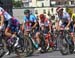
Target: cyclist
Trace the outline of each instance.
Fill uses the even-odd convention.
[[[72,16],[72,22],[70,23],[70,27],[71,35],[73,39],[74,45],[74,49],[75,47],[75,38],[74,34],[75,30],[75,13],[73,13]],[[75,49],[74,50],[75,52]]]
[[[3,8],[1,7],[3,4],[0,0],[0,31],[2,29],[4,24],[3,25],[4,21],[4,16],[2,12]]]
[[[6,27],[8,25],[8,21],[13,17],[5,11],[2,7],[3,4],[0,0],[0,31],[3,31],[5,29],[4,26]],[[5,53],[5,52],[4,51],[4,53]]]
[[[19,29],[19,24],[20,24],[18,20],[17,19],[13,17],[8,23],[8,24],[5,30],[5,34],[7,38],[6,40],[7,42],[7,46],[8,52],[5,54],[7,55],[11,53],[11,48],[10,48],[13,44],[13,47],[17,47],[19,39],[17,36],[18,33],[20,28]],[[15,42],[14,43],[14,41],[15,41]]]
[[[37,24],[37,19],[34,14],[32,14],[31,15],[30,10],[26,9],[25,11],[24,9],[24,16],[25,14],[24,19],[23,28],[21,28],[25,30],[24,34],[25,33],[27,35],[29,34],[27,33],[32,32],[34,32],[30,30],[34,30],[35,33],[36,35],[35,36],[36,40],[38,43],[39,44],[40,44],[39,40],[40,41],[38,36],[37,36],[36,32],[38,31],[35,31],[36,29],[36,27],[38,23]],[[40,48],[37,49],[40,50]],[[29,32],[28,32],[28,31],[29,31]]]
[[[69,25],[70,27],[71,20],[70,16],[66,11],[64,12],[62,7],[57,7],[56,12],[57,12],[56,17],[56,23],[55,21],[56,25],[56,30],[59,31],[61,27],[66,28],[64,29],[69,30]],[[56,44],[58,44],[57,49],[58,51],[59,49],[59,43]]]
[[[40,14],[39,19],[40,17],[39,21],[39,25],[42,30],[45,29],[41,27],[44,25],[44,27],[46,27],[46,29],[45,31],[46,31],[47,34],[49,30],[50,32],[51,30],[51,25],[49,20],[47,19],[49,18],[45,18],[47,17],[43,14]]]
[[[72,16],[72,20],[75,20],[75,13],[73,13]]]
[[[12,19],[12,16],[6,11],[1,7],[1,4],[0,7],[0,15],[3,16],[3,19],[1,19],[1,24],[3,25],[4,23],[5,29],[7,27],[8,23],[8,21]],[[3,5],[3,4],[2,3],[2,5]]]
[[[51,32],[51,28],[52,24],[51,23],[48,19],[44,14],[40,14],[39,19],[38,23],[39,21],[39,27],[41,32],[42,30],[43,34],[48,34],[48,32]],[[48,44],[47,49],[49,48],[48,40],[46,38],[46,43]],[[40,33],[39,31],[38,35],[38,37]]]
[[[57,13],[56,19],[58,23],[57,24],[56,28],[59,29],[60,29],[61,25],[62,26],[67,29],[68,29],[71,21],[70,15],[66,12],[63,12],[63,8],[61,7],[57,7],[56,11]]]
[[[3,47],[2,38],[2,36],[3,32],[2,32],[4,24],[3,25],[4,17],[1,11],[1,7],[0,9],[0,35],[1,33],[0,38],[0,47]]]
[[[25,27],[25,30],[32,29],[34,29],[36,27],[37,23],[36,24],[36,19],[35,15],[31,14],[30,15],[30,10],[26,10],[28,9],[24,10],[24,16],[25,14],[24,19],[23,30],[24,28]],[[25,25],[26,25],[27,26],[25,26]]]

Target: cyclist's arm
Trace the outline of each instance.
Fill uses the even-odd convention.
[[[60,26],[60,20],[58,15],[56,13],[55,18],[55,26],[56,30],[59,30]]]
[[[50,33],[51,31],[52,27],[51,29],[52,25],[52,21],[51,23],[48,19],[49,29]]]
[[[13,26],[11,26],[11,21],[12,20],[8,21],[8,25],[6,29],[5,30],[5,35],[9,37],[11,37],[17,33],[15,31],[13,35],[11,32],[13,32],[9,29]]]
[[[24,22],[22,24],[22,31],[24,31],[25,27],[26,17],[23,18]]]
[[[66,27],[69,27],[71,22],[72,21],[68,21],[68,23]]]
[[[9,29],[11,29],[7,27],[5,31],[5,35],[9,37],[14,37],[12,36],[16,37],[16,32],[14,32],[14,34],[11,33],[12,31],[9,32]]]
[[[1,15],[1,26],[3,26],[4,22],[4,17],[5,16]]]
[[[66,27],[69,27],[71,22],[71,19],[68,13],[67,15],[68,23]]]
[[[35,23],[32,27],[33,30],[35,27],[36,27],[38,23],[36,21]]]
[[[13,36],[12,35],[10,29],[11,24],[11,20],[9,20],[8,23],[7,28],[5,30],[5,35],[9,37]]]
[[[10,31],[9,33],[9,28],[6,28],[5,33],[6,36],[11,37],[12,35]]]
[[[33,20],[35,24],[32,26],[32,30],[33,29],[37,26],[38,22],[37,24],[37,18],[35,16],[31,16],[31,18],[29,19]]]

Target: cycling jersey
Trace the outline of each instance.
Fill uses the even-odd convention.
[[[32,14],[30,15],[29,16],[29,17],[24,16],[24,18],[25,28],[26,30],[31,29],[31,28],[34,24],[36,21],[36,17]]]
[[[43,33],[47,34],[49,31],[49,25],[50,23],[48,19],[47,18],[42,22],[40,19],[39,22],[40,29]],[[44,30],[41,29],[42,26],[45,26]]]
[[[12,17],[10,14],[5,11],[3,14],[5,18],[5,21],[7,21],[11,19]]]
[[[18,20],[14,18],[15,19],[11,19],[8,23],[8,24],[7,28],[10,30],[11,30],[12,33],[20,31],[19,30],[19,24],[20,24]]]
[[[46,28],[47,27],[49,26],[49,20],[46,18],[43,23],[40,19],[39,22],[39,23],[40,28],[43,24]]]
[[[69,14],[67,12],[63,12],[63,15],[62,16],[58,15],[56,16],[56,20],[60,20],[59,24],[60,23],[59,25],[62,26],[63,24],[64,28],[68,23],[69,20],[70,22],[70,18],[71,19]]]
[[[74,26],[75,22],[73,20],[70,24],[70,30],[71,32],[75,32],[75,27]]]
[[[0,15],[3,14],[5,19],[5,21],[7,21],[11,19],[12,17],[8,12],[4,11],[4,10],[1,6],[0,8]]]

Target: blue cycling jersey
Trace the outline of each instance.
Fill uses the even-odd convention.
[[[25,15],[24,17],[25,29],[31,29],[31,28],[34,22],[35,23],[36,22],[36,18],[35,15],[31,14],[27,17]]]
[[[36,19],[35,15],[31,14],[30,16],[29,14],[29,17],[24,16],[24,22],[31,21],[32,22],[36,22]]]
[[[19,30],[19,21],[16,19],[11,19],[8,23],[7,29],[8,27],[10,29],[12,33],[20,31]]]

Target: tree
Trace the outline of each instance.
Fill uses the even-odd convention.
[[[23,4],[21,0],[18,1],[12,0],[13,4],[13,7],[22,7]]]

